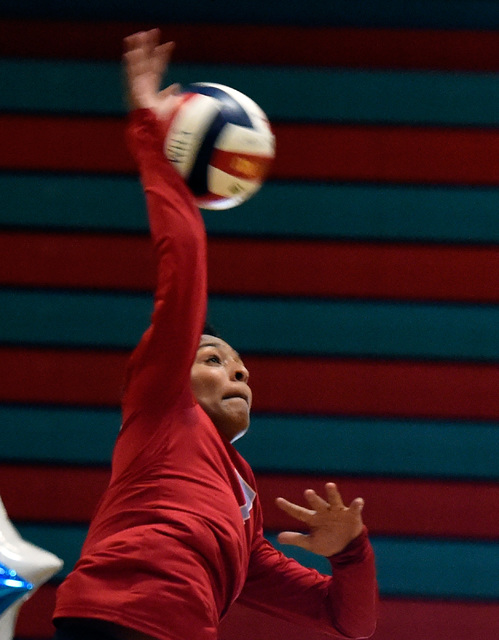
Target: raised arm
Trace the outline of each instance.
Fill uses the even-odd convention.
[[[156,412],[190,394],[190,370],[198,344],[206,312],[206,239],[203,221],[192,196],[183,180],[166,159],[162,148],[169,117],[177,105],[176,84],[160,92],[160,83],[169,61],[173,47],[173,43],[159,44],[159,30],[153,30],[132,35],[125,40],[124,62],[131,113],[128,128],[128,141],[138,166],[146,198],[150,229],[157,263],[157,281],[152,322],[132,356],[130,362],[124,406],[125,411],[124,422],[126,427],[127,417],[138,410]]]

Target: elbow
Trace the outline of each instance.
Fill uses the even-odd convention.
[[[347,629],[343,629],[335,627],[336,632],[339,632],[344,640],[366,640],[374,635],[376,628],[376,620],[372,623],[366,624],[352,625]]]
[[[365,640],[372,637],[374,635],[377,625],[375,620],[371,625],[365,625],[362,629],[358,629],[355,635],[349,637],[356,640]]]
[[[331,616],[331,622],[337,633],[339,633],[344,640],[364,640],[372,637],[376,631],[378,615],[378,601],[376,597],[364,607],[357,608],[351,607],[343,607],[341,614]]]

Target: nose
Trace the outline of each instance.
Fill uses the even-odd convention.
[[[242,362],[237,361],[233,361],[232,366],[231,372],[231,376],[234,380],[243,382],[247,383],[249,376],[249,372],[246,368]]]

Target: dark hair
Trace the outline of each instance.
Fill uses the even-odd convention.
[[[217,338],[220,338],[220,336],[213,326],[207,321],[206,320],[203,330],[203,334],[209,335],[213,336]]]

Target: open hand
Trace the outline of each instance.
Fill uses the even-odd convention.
[[[124,53],[123,57],[126,73],[128,102],[131,109],[137,109],[144,108],[153,110],[159,118],[166,118],[173,109],[176,103],[179,85],[175,84],[160,92],[160,86],[163,76],[166,72],[174,46],[174,42],[159,43],[160,34],[159,29],[153,29],[149,31],[144,31],[133,34],[124,39]]]
[[[276,499],[277,506],[293,517],[308,525],[310,530],[308,534],[287,531],[279,534],[278,539],[279,543],[294,545],[324,556],[328,557],[340,552],[355,538],[360,534],[363,528],[363,523],[361,515],[364,504],[363,498],[356,498],[347,508],[343,503],[340,493],[334,483],[327,483],[325,487],[327,500],[323,499],[312,489],[306,490],[304,494],[310,508],[305,508],[290,502],[280,497]]]

